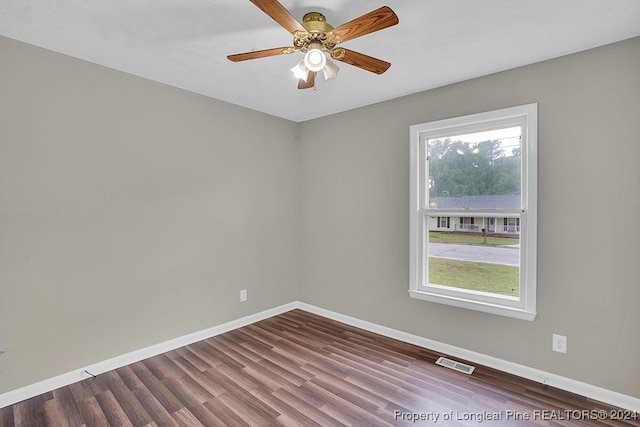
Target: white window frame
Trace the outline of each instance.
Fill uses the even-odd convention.
[[[410,281],[409,294],[413,298],[531,321],[536,317],[537,226],[537,103],[524,105],[410,126]],[[489,210],[449,210],[445,211],[430,207],[425,199],[426,192],[425,185],[427,139],[477,132],[511,126],[522,126],[522,141],[521,150],[522,162],[521,177],[522,209],[511,212],[504,210],[500,211],[500,217],[520,217],[520,297],[509,297],[429,284],[428,280],[428,216],[495,216],[497,211]]]

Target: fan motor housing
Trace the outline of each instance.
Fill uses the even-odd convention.
[[[308,32],[318,32],[325,33],[333,30],[333,27],[327,23],[324,15],[318,12],[309,12],[304,15],[302,25]]]

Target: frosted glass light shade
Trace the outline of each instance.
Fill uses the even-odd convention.
[[[304,59],[302,59],[297,65],[292,68],[291,69],[291,70],[296,78],[299,79],[306,81],[308,76],[308,70],[306,66],[305,65]]]
[[[339,67],[332,61],[328,59],[326,60],[326,64],[322,69],[325,80],[327,80],[332,79],[336,77],[339,70]]]
[[[306,67],[309,71],[317,72],[321,70],[325,67],[327,59],[323,52],[319,49],[309,49],[306,53],[304,59],[304,63]]]

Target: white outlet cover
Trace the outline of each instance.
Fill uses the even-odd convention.
[[[553,351],[563,353],[567,353],[567,340],[566,336],[559,335],[555,334],[553,334],[552,339],[552,349]]]

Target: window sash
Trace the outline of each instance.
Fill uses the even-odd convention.
[[[526,270],[523,266],[523,258],[527,256],[523,251],[524,247],[526,251],[526,244],[523,244],[527,237],[520,233],[519,266],[519,274],[518,278],[519,292],[517,297],[494,293],[484,292],[454,287],[438,284],[434,284],[429,281],[429,252],[428,248],[429,230],[429,217],[434,217],[433,213],[429,213],[424,210],[422,217],[423,250],[421,252],[420,266],[421,270],[421,278],[416,290],[429,294],[445,296],[451,298],[471,298],[486,304],[493,304],[502,305],[517,309],[524,309],[526,305]],[[517,218],[522,221],[522,212]]]

